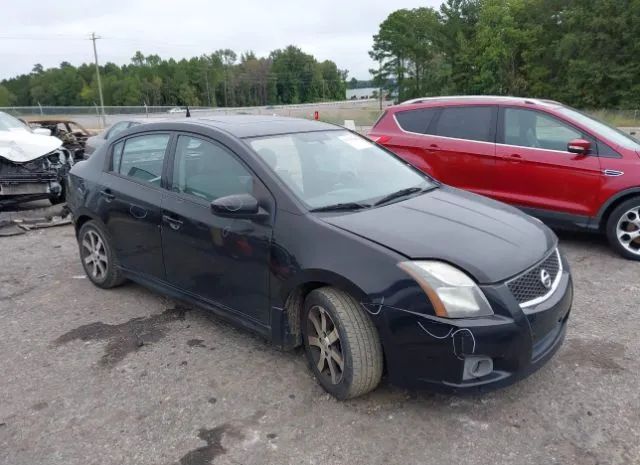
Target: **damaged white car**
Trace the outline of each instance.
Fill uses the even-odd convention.
[[[34,131],[17,119],[0,111],[0,206],[10,204],[42,199],[49,199],[53,205],[65,201],[65,181],[67,174],[73,163],[73,158],[66,149],[62,148],[62,141],[49,135],[45,135],[45,130],[39,131]]]

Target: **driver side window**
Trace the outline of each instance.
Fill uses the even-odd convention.
[[[585,137],[581,132],[554,117],[537,111],[511,108],[506,108],[504,114],[504,143],[510,145],[560,151],[567,151],[567,144],[574,139],[580,139]]]
[[[250,172],[235,157],[229,150],[220,145],[194,137],[181,135],[178,139],[174,161],[171,191],[187,194],[210,202],[218,198],[234,194],[253,193],[253,178]]]

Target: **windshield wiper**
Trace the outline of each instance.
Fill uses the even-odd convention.
[[[411,187],[409,188],[405,188],[387,195],[381,198],[381,199],[374,203],[374,206],[378,206],[396,199],[413,194],[426,191],[432,189],[432,187]]]
[[[339,203],[315,208],[310,210],[312,212],[342,211],[357,210],[368,208],[372,205],[362,203],[352,202],[346,202],[344,203]]]

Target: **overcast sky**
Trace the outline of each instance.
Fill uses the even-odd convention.
[[[66,60],[76,65],[93,60],[91,42],[86,39],[92,30],[104,38],[97,42],[100,62],[128,63],[137,49],[146,55],[154,53],[166,58],[178,58],[195,56],[222,48],[230,48],[238,53],[252,49],[259,56],[266,56],[271,50],[293,44],[320,60],[331,59],[342,69],[348,69],[350,78],[369,79],[368,69],[374,66],[367,53],[371,49],[373,37],[380,23],[395,9],[440,5],[440,0],[404,0],[398,3],[391,0],[177,0],[170,1],[150,0],[70,0],[47,2],[36,0],[10,0],[3,3],[0,36],[0,79],[30,72],[35,62],[49,68]]]

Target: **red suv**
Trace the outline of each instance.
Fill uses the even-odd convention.
[[[556,102],[545,100],[487,96],[483,97],[444,97],[416,99],[388,108],[372,128],[369,137],[425,172],[445,183],[515,205],[553,227],[599,231],[606,234],[613,248],[629,259],[640,260],[640,142],[631,136],[585,114]]]

